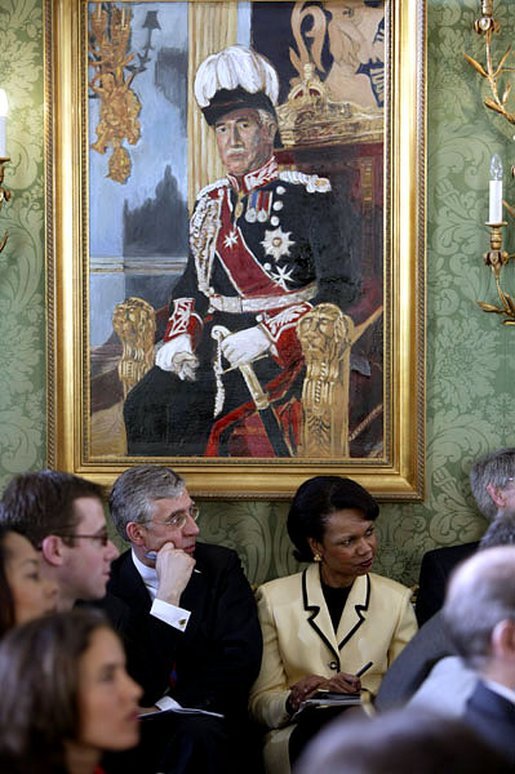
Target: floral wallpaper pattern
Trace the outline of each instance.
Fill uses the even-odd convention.
[[[501,326],[499,319],[479,311],[477,299],[496,301],[493,282],[481,259],[487,245],[488,170],[491,153],[499,152],[507,170],[513,160],[513,144],[508,123],[481,107],[482,81],[463,58],[463,51],[482,59],[482,44],[471,28],[479,8],[479,0],[427,0],[428,34],[427,105],[427,491],[424,503],[384,503],[378,526],[381,545],[376,570],[412,585],[416,581],[421,555],[432,547],[471,540],[480,536],[486,524],[474,507],[467,480],[471,462],[479,455],[500,446],[515,444],[515,414],[513,396],[515,330]],[[8,93],[11,109],[8,126],[8,148],[12,161],[7,168],[5,184],[13,191],[13,199],[0,213],[0,234],[7,227],[11,236],[0,258],[0,489],[16,472],[45,466],[45,326],[43,130],[43,16],[41,0],[1,0],[0,21],[3,37],[0,53],[0,84]],[[296,569],[285,527],[287,502],[226,501],[203,503],[200,525],[205,540],[227,544],[239,551],[250,579],[255,583]],[[503,26],[504,51],[515,29],[515,4],[502,0],[496,4],[496,15]],[[506,178],[506,199],[513,201],[514,184]]]

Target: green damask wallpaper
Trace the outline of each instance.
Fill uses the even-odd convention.
[[[477,309],[476,299],[495,301],[493,282],[480,259],[487,246],[486,220],[489,158],[494,151],[500,152],[507,170],[513,160],[513,144],[509,124],[481,107],[481,81],[463,58],[463,52],[482,57],[481,43],[471,28],[479,7],[479,0],[427,0],[428,14],[427,275],[427,496],[422,504],[384,504],[379,524],[381,547],[376,570],[410,584],[416,581],[421,554],[432,547],[475,539],[483,532],[484,522],[474,509],[468,485],[469,464],[479,455],[500,446],[515,444],[513,393],[515,366],[510,357],[515,345],[515,331]],[[43,45],[41,0],[1,0],[0,27],[3,33],[0,55],[0,85],[8,91],[11,108],[8,129],[8,147],[12,160],[6,175],[6,184],[13,192],[13,199],[0,213],[0,234],[8,227],[10,239],[0,258],[0,489],[15,472],[45,466],[45,309],[43,148]],[[205,503],[200,521],[204,539],[224,543],[239,550],[250,578],[257,582],[295,569],[284,525],[287,503],[234,501]],[[496,4],[506,46],[515,28],[515,5],[508,0]],[[511,182],[505,198],[514,201],[514,186]]]

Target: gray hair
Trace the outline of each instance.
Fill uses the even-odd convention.
[[[510,479],[515,478],[515,447],[500,449],[483,456],[475,462],[470,471],[470,482],[473,496],[481,513],[490,521],[494,520],[497,514],[497,508],[486,488],[489,484],[502,491],[507,487]]]
[[[154,512],[154,501],[167,498],[176,498],[181,495],[185,488],[185,483],[181,476],[168,467],[151,465],[144,465],[130,468],[120,475],[114,484],[109,497],[109,505],[112,519],[118,534],[127,541],[126,527],[129,522],[136,522],[143,523],[152,519]]]
[[[481,550],[497,546],[515,544],[515,511],[510,510],[500,511],[483,536],[480,542],[479,547]]]
[[[489,662],[492,633],[497,624],[505,620],[515,620],[515,546],[503,545],[482,550],[460,565],[452,575],[443,609],[443,619],[456,648],[471,668],[480,670]]]

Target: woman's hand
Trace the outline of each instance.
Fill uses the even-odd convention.
[[[288,709],[293,712],[297,711],[301,703],[312,695],[317,689],[321,687],[325,688],[328,681],[324,677],[316,675],[310,675],[302,678],[298,682],[291,686],[291,692],[288,701]]]
[[[333,677],[325,681],[323,688],[336,693],[358,693],[361,689],[361,682],[359,678],[351,674],[341,672]]]

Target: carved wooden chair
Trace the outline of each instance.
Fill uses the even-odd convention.
[[[307,368],[302,391],[302,412],[303,416],[301,440],[296,456],[342,458],[349,456],[349,395],[350,353],[353,344],[366,326],[355,327],[352,319],[333,304],[324,303],[317,306],[299,321],[297,330]],[[122,344],[122,354],[118,364],[118,374],[123,387],[124,399],[130,390],[154,364],[154,351],[156,327],[156,314],[154,308],[146,301],[137,297],[130,297],[114,307],[113,326]]]

